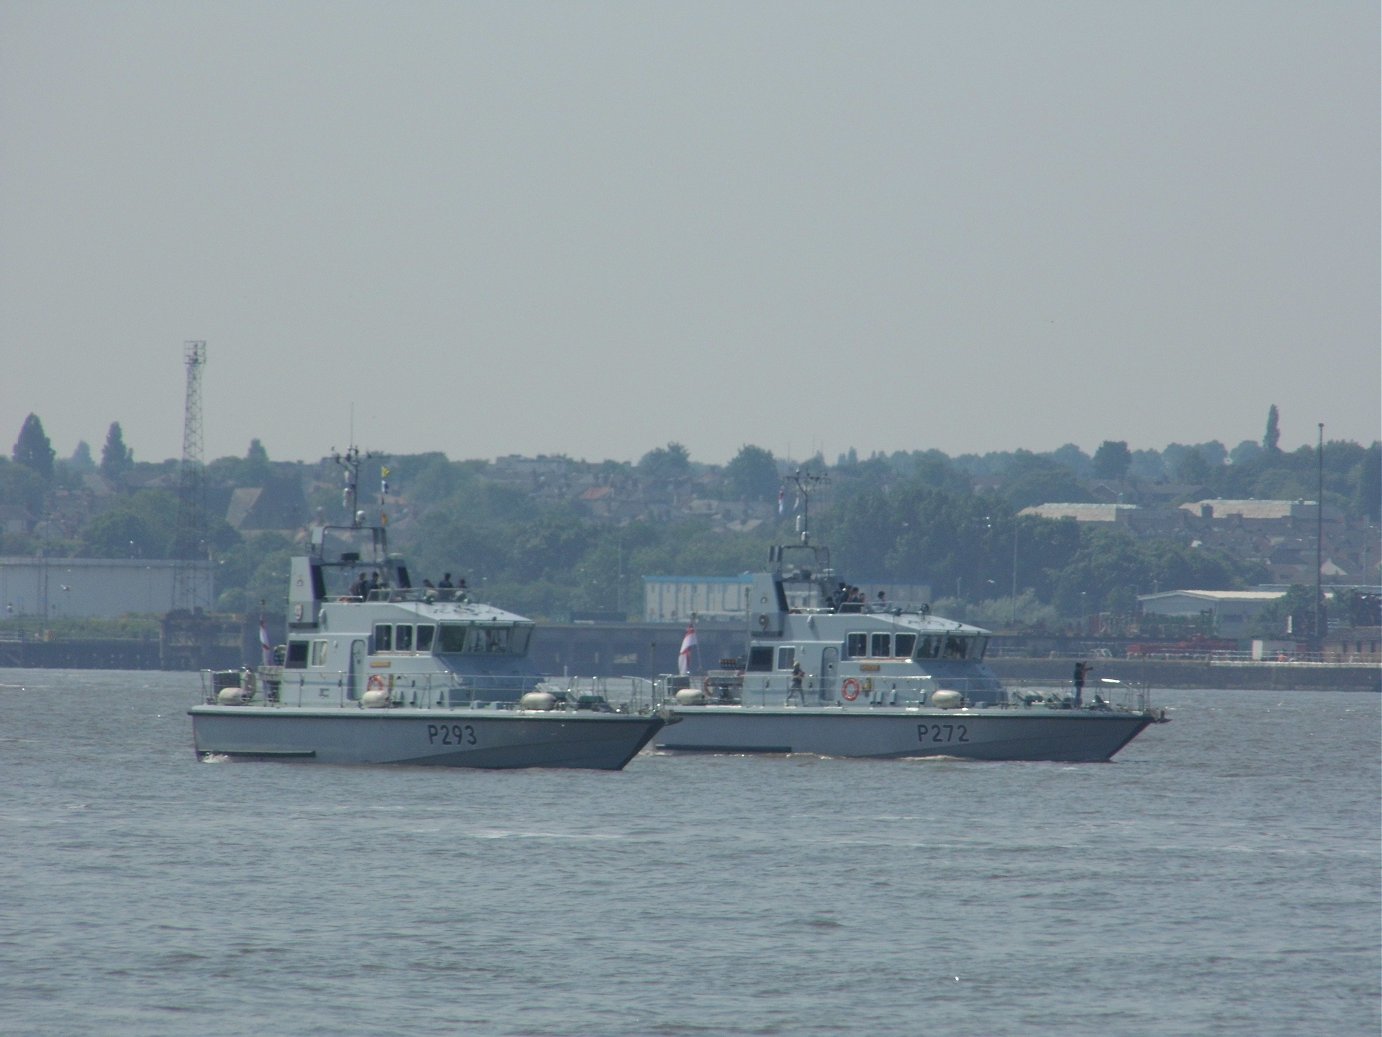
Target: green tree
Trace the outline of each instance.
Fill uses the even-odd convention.
[[[1046,455],[1053,461],[1066,467],[1078,478],[1087,478],[1091,473],[1091,458],[1074,444],[1066,444]]]
[[[1124,478],[1131,463],[1131,453],[1125,441],[1106,441],[1101,442],[1092,459],[1092,468],[1095,475],[1100,478],[1116,480],[1120,480]]]
[[[733,499],[761,501],[774,499],[779,487],[779,477],[776,463],[771,453],[757,446],[745,445],[726,467],[724,473],[726,488]]]
[[[1026,451],[1018,451],[1001,486],[1001,493],[1013,507],[1018,509],[1045,503],[1075,503],[1092,501],[1091,493],[1066,466]]]
[[[300,550],[294,548],[290,539],[277,534],[258,534],[230,547],[218,565],[216,585],[218,610],[231,612],[256,613],[262,606],[266,611],[276,613],[286,611],[289,564],[290,556]]]
[[[1277,406],[1273,403],[1269,409],[1263,443],[1263,449],[1269,454],[1280,453],[1278,444],[1280,436],[1279,425],[1279,415]]]
[[[113,422],[109,427],[101,458],[100,467],[101,474],[113,482],[117,482],[126,474],[133,464],[133,453],[124,443],[122,429],[119,422]]]
[[[41,421],[36,414],[30,413],[25,420],[13,449],[12,458],[18,463],[24,465],[36,473],[46,481],[53,476],[55,452],[44,431]]]
[[[687,450],[681,443],[669,442],[666,448],[657,448],[645,454],[638,463],[639,471],[647,477],[659,481],[669,481],[688,477],[691,473],[689,454]]]
[[[91,471],[95,466],[89,445],[85,440],[80,440],[68,462],[74,469],[84,472]]]
[[[82,529],[79,539],[79,553],[85,557],[102,558],[168,558],[177,507],[176,497],[164,491],[144,490],[118,500],[110,509],[97,516]]]
[[[1209,463],[1200,451],[1192,449],[1183,454],[1176,466],[1174,473],[1177,481],[1193,485],[1204,485],[1211,480],[1213,473]]]
[[[1262,446],[1254,440],[1243,440],[1228,454],[1232,465],[1242,465],[1250,463],[1262,457],[1264,452]]]
[[[272,479],[272,471],[268,453],[258,438],[253,438],[250,443],[244,461],[244,478],[251,485],[262,485]]]
[[[31,517],[36,519],[42,516],[47,487],[42,477],[27,466],[15,463],[9,459],[0,456],[0,502],[19,505],[27,509]]]
[[[1259,613],[1254,625],[1254,632],[1258,637],[1273,638],[1291,637],[1302,640],[1310,639],[1314,626],[1315,604],[1315,588],[1293,583],[1282,597],[1268,605]]]

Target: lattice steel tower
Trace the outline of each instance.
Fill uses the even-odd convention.
[[[206,342],[188,340],[184,345],[186,385],[184,431],[179,483],[178,507],[173,547],[175,566],[172,609],[189,611],[209,600],[210,571],[204,563],[209,559],[209,551],[202,441],[201,400],[201,372],[206,360]]]

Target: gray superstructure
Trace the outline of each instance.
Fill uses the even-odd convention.
[[[752,575],[745,654],[740,666],[668,681],[670,714],[677,722],[656,736],[657,748],[678,751],[800,753],[855,757],[943,756],[991,760],[1107,761],[1146,727],[1167,718],[1149,705],[1147,689],[1106,680],[1091,683],[1077,700],[1074,688],[1004,686],[984,662],[990,633],[982,629],[935,616],[925,604],[865,600],[834,573],[826,546],[811,544],[805,510],[800,543],[773,548],[768,571]],[[813,486],[809,477],[796,474],[796,490],[805,503]]]
[[[654,712],[616,711],[603,701],[547,690],[529,662],[528,649],[535,624],[524,617],[469,599],[464,587],[414,585],[404,560],[388,551],[385,524],[366,524],[364,512],[355,510],[359,455],[354,449],[339,459],[346,469],[349,526],[313,525],[306,554],[290,560],[288,641],[265,663],[238,671],[204,672],[204,702],[191,709],[195,750],[203,757],[310,760],[349,764],[399,764],[489,768],[550,767],[621,769],[666,722]]]

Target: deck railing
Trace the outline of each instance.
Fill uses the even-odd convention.
[[[890,707],[916,707],[934,704],[933,695],[941,691],[959,692],[965,705],[981,709],[1074,708],[1074,690],[1069,682],[1055,681],[916,676],[871,676],[837,677],[824,682],[811,675],[804,676],[800,692],[794,691],[790,673],[712,673],[702,676],[665,675],[652,682],[655,702],[675,704],[678,691],[690,690],[698,704],[764,706],[796,705],[810,707],[838,705]],[[1080,708],[1143,711],[1151,708],[1151,688],[1143,683],[1092,678],[1083,686]]]
[[[387,707],[429,709],[517,709],[525,692],[546,691],[553,696],[551,709],[604,710],[650,712],[654,707],[650,681],[642,681],[642,686],[620,687],[616,698],[607,697],[605,683],[619,679],[538,678],[531,676],[478,675],[446,673],[394,674],[370,674],[361,685],[361,676],[344,671],[290,670],[271,665],[255,669],[201,671],[203,700],[215,705],[223,688],[244,688],[243,704],[274,707],[366,709],[363,694],[371,690],[387,693]]]

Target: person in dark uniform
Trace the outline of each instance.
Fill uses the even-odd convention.
[[[803,681],[805,674],[799,662],[794,662],[791,677],[790,689],[787,701],[791,701],[793,697],[797,697],[804,704]]]
[[[1087,672],[1093,667],[1082,660],[1075,663],[1072,679],[1074,687],[1074,703],[1077,708],[1082,705],[1082,694]]]

